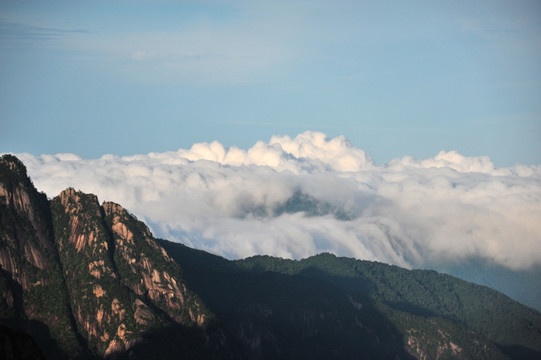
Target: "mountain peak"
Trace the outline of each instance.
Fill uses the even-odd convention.
[[[0,157],[0,196],[5,196],[9,199],[8,193],[13,193],[17,188],[26,192],[30,192],[35,191],[35,188],[27,174],[27,170],[24,164],[16,157],[10,154],[7,154]]]
[[[68,187],[70,188],[67,188],[60,193],[59,196],[62,199],[66,199],[66,200],[73,197],[76,197],[78,192],[72,187]]]
[[[81,203],[81,201],[92,203],[99,207],[99,203],[96,195],[88,193],[85,193],[79,190],[75,190],[74,188],[70,187],[61,192],[58,196],[62,205],[68,209],[70,204],[76,204]]]
[[[11,172],[18,175],[26,177],[27,175],[27,171],[25,166],[16,156],[9,154],[5,154],[0,157],[0,167],[5,167]]]
[[[120,205],[116,203],[108,201],[103,201],[102,206],[107,216],[119,216],[127,213],[127,211]]]

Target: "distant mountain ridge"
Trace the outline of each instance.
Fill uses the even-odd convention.
[[[378,332],[392,337],[399,333],[402,339],[393,344],[402,346],[415,358],[429,359],[452,358],[475,359],[495,359],[499,358],[536,359],[541,358],[541,313],[520,304],[504,295],[486,287],[466,282],[448,275],[426,270],[407,270],[396,266],[335,256],[331,254],[321,254],[302,260],[289,260],[265,256],[257,256],[241,260],[232,261],[165,240],[158,240],[171,256],[182,264],[187,284],[199,294],[220,319],[238,316],[245,317],[249,324],[253,321],[271,324],[274,336],[266,335],[267,347],[273,348],[280,347],[273,340],[282,336],[283,328],[294,328],[295,312],[284,308],[282,301],[273,300],[278,291],[302,311],[309,309],[313,313],[329,311],[325,303],[333,302],[348,319],[356,319],[349,330],[354,332],[356,327],[380,326]],[[359,358],[357,344],[353,342],[341,358]],[[243,321],[228,322],[228,330],[234,333],[247,333],[242,327]],[[230,289],[227,297],[216,301],[216,289]],[[372,349],[365,358],[383,358],[377,349]],[[311,298],[314,293],[321,297],[319,303]],[[253,310],[242,310],[246,302]],[[332,291],[333,300],[327,299]],[[200,267],[201,262],[208,266]],[[311,321],[318,322],[314,316]],[[368,348],[373,344],[364,344]]]
[[[118,204],[105,202],[100,205],[96,196],[69,188],[51,200],[36,190],[26,173],[26,167],[15,156],[5,155],[0,158],[0,324],[30,334],[45,357],[51,359],[145,358],[326,359],[437,359],[452,358],[475,359],[541,359],[541,314],[493,290],[431,271],[419,270],[412,271],[389,265],[322,254],[298,261],[262,256],[232,261],[176,243],[154,238],[146,226]]]

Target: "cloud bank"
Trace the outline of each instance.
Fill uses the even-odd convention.
[[[194,144],[191,149],[122,157],[106,155],[99,159],[85,160],[73,154],[40,155],[16,154],[26,165],[36,187],[52,198],[68,186],[96,194],[102,200],[118,202],[152,227],[155,236],[177,241],[231,258],[265,254],[289,258],[300,258],[325,251],[360,259],[375,260],[407,267],[418,267],[457,262],[479,257],[515,270],[541,265],[541,166],[517,166],[497,169],[488,157],[466,157],[454,151],[442,151],[433,158],[418,160],[406,156],[383,165],[376,165],[363,150],[353,147],[343,136],[329,139],[325,134],[307,131],[295,137],[275,136],[268,142],[258,142],[247,150],[234,147],[226,148],[218,142]]]

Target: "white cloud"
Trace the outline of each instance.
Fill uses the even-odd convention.
[[[306,132],[292,139],[288,136],[273,136],[270,141],[270,144],[278,144],[286,153],[290,154],[299,159],[305,158],[312,160],[320,160],[332,169],[339,171],[359,171],[374,164],[362,149],[352,148],[351,144],[342,136],[329,140],[324,133]]]
[[[375,165],[361,149],[355,148],[342,137],[331,139],[318,132],[306,132],[295,137],[275,136],[268,142],[259,142],[249,149],[226,148],[218,142],[194,144],[190,149],[124,157],[106,155],[99,159],[85,160],[71,154],[43,155],[39,157],[19,153],[37,187],[52,197],[68,186],[96,194],[103,200],[118,202],[150,224],[156,236],[178,241],[233,258],[262,254],[299,258],[326,251],[340,255],[386,262],[410,267],[435,266],[441,262],[459,261],[474,257],[481,257],[513,269],[524,269],[541,263],[541,166],[518,166],[497,169],[488,157],[466,157],[454,151],[438,153],[434,158],[421,160],[405,157],[381,166]]]

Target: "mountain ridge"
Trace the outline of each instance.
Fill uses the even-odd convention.
[[[431,271],[402,269],[395,266],[322,254],[301,260],[287,260],[265,256],[233,261],[176,243],[154,238],[147,226],[118,204],[107,202],[99,203],[96,196],[68,188],[50,200],[35,189],[22,163],[11,154],[0,157],[0,324],[31,334],[46,358],[170,358],[180,354],[187,358],[291,359],[300,358],[375,358],[426,359],[461,358],[512,359],[541,358],[541,314],[518,303],[493,290]]]
[[[431,270],[409,270],[383,263],[340,257],[327,253],[320,254],[301,260],[282,259],[269,256],[255,256],[241,260],[231,261],[193,249],[181,244],[159,240],[172,257],[183,263],[187,281],[204,297],[205,290],[195,284],[207,284],[219,272],[242,273],[246,271],[256,277],[272,274],[287,274],[298,277],[300,284],[307,278],[329,284],[344,292],[345,296],[361,296],[374,310],[387,314],[399,330],[407,333],[409,323],[423,328],[432,323],[449,327],[459,337],[464,336],[460,332],[468,333],[474,338],[484,334],[477,341],[501,342],[487,358],[520,358],[529,359],[541,357],[539,350],[529,351],[528,346],[520,345],[523,335],[519,329],[528,327],[531,320],[534,324],[540,321],[540,314],[536,310],[525,307],[512,299],[485,286],[474,284]],[[538,324],[529,334],[529,342],[534,344],[538,350],[541,345],[541,331]],[[516,307],[526,312],[519,319],[499,314]],[[197,269],[198,257],[210,257],[205,263],[214,266],[215,270],[209,267],[203,271]],[[444,301],[449,294],[466,303],[465,310],[458,311],[453,308],[462,304],[451,299]],[[455,291],[436,289],[453,285],[462,288],[455,295]],[[482,353],[474,353],[480,349],[473,348],[474,358],[483,358]],[[405,343],[416,344],[415,336],[410,336]],[[493,308],[483,306],[491,303],[491,296],[496,298]],[[407,290],[400,287],[401,282],[412,288]],[[472,298],[466,299],[465,294],[472,291]],[[432,356],[437,357],[437,350],[432,349]],[[448,350],[452,348],[451,341],[447,341]],[[518,327],[515,322],[523,322]],[[488,297],[474,298],[481,295]],[[414,282],[411,277],[418,278]]]

